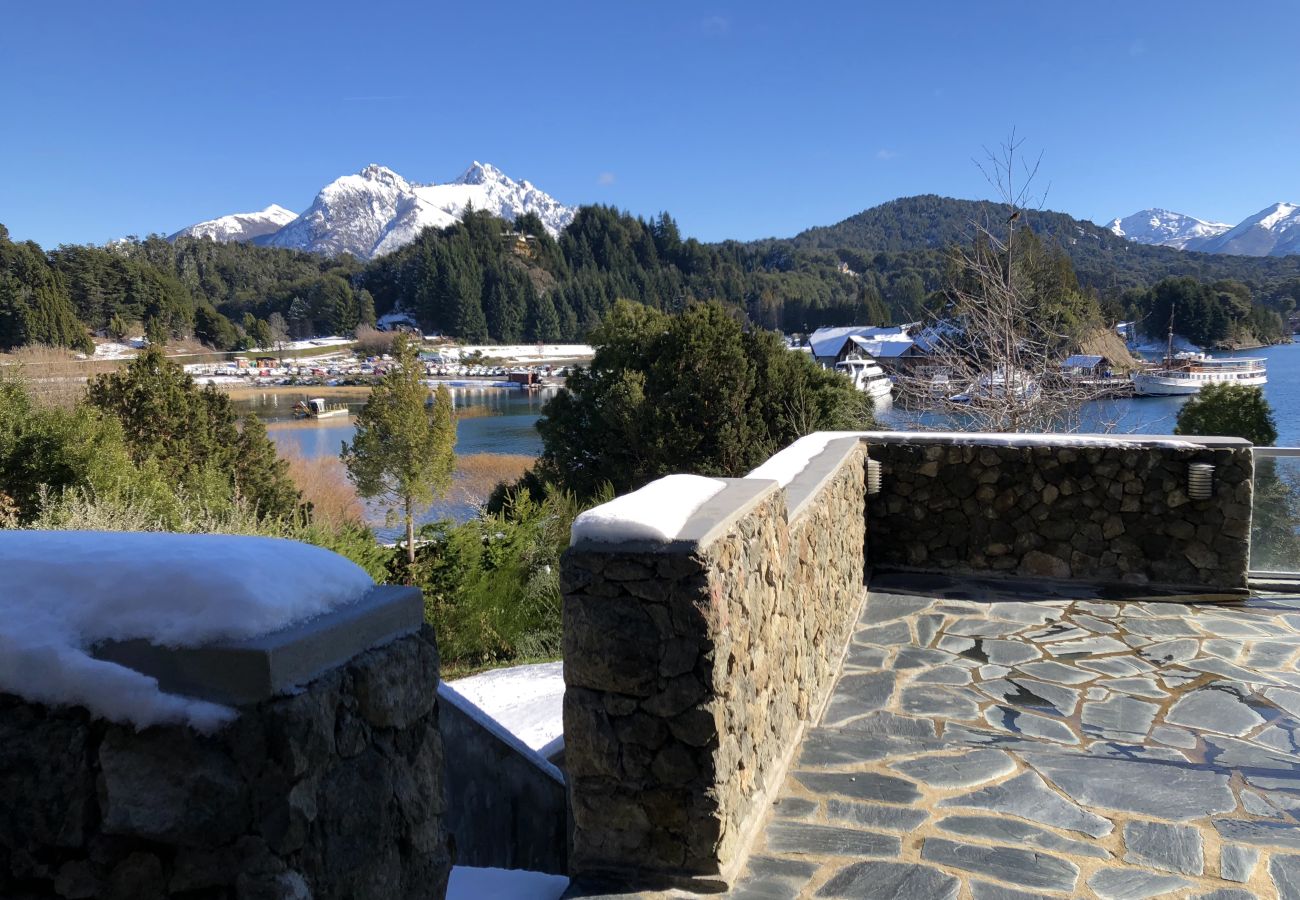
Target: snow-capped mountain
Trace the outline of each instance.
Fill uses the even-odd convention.
[[[1198,248],[1207,252],[1255,256],[1279,256],[1300,253],[1300,205],[1287,203],[1275,203]]]
[[[229,216],[192,226],[174,235],[210,236],[215,240],[254,241],[260,244],[334,255],[348,252],[364,260],[389,253],[411,242],[426,227],[444,227],[458,221],[469,204],[510,220],[526,212],[536,213],[550,232],[556,234],[572,221],[576,210],[562,204],[527,181],[516,182],[495,167],[475,161],[460,177],[446,184],[422,184],[410,182],[389,168],[371,164],[355,175],[342,176],[321,189],[311,206],[298,216],[275,205],[260,213]],[[268,225],[254,234],[252,220],[258,217]],[[271,227],[270,214],[274,209],[279,220]]]
[[[1140,243],[1169,246],[1181,249],[1197,249],[1189,244],[1206,241],[1233,228],[1229,224],[1209,222],[1171,211],[1155,208],[1140,211],[1124,218],[1113,220],[1108,227],[1115,234]]]
[[[171,235],[168,239],[173,241],[179,237],[209,238],[223,242],[246,242],[277,231],[297,217],[296,213],[278,205],[273,204],[258,212],[238,213],[194,224]]]
[[[1165,245],[1192,251],[1251,256],[1280,256],[1300,253],[1300,204],[1276,203],[1234,226],[1208,222],[1181,214],[1158,209],[1144,210],[1122,219],[1112,221],[1109,227],[1112,232],[1140,243]]]

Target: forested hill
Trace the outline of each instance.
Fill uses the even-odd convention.
[[[582,339],[620,298],[675,312],[698,300],[721,300],[754,325],[791,332],[852,323],[885,324],[920,320],[950,282],[953,247],[970,246],[975,218],[1001,224],[1010,212],[1006,206],[923,196],[886,203],[832,226],[810,230],[790,239],[706,244],[683,235],[667,212],[648,220],[605,206],[584,206],[557,239],[534,214],[521,215],[513,224],[474,209],[446,228],[428,228],[402,249],[371,261],[193,238],[131,240],[105,247],[63,246],[47,252],[33,243],[13,243],[0,225],[0,351],[34,342],[88,349],[90,334],[191,336],[222,350],[269,345],[271,335],[346,334],[388,312],[402,310],[423,328],[473,342],[567,341]],[[1284,337],[1284,319],[1300,301],[1300,257],[1241,257],[1201,254],[1130,243],[1097,226],[1054,212],[1026,212],[1016,238],[1027,243],[1021,260],[1050,283],[1074,321],[1098,326],[1125,319],[1145,319],[1157,305],[1150,288],[1172,277],[1194,279],[1175,293],[1197,293],[1207,339],[1218,342],[1272,341]]]
[[[1027,210],[1022,219],[1043,241],[1057,243],[1069,254],[1080,282],[1105,294],[1116,294],[1130,288],[1142,288],[1167,277],[1190,277],[1206,282],[1227,279],[1245,283],[1256,289],[1300,277],[1300,256],[1252,257],[1188,252],[1166,247],[1137,244],[1091,222],[1058,212]],[[801,250],[904,253],[922,251],[942,252],[953,245],[969,246],[974,234],[973,222],[1000,226],[1013,211],[1009,206],[992,202],[963,200],[933,195],[922,195],[889,201],[829,226],[811,228],[782,243]],[[756,242],[769,247],[774,241]]]

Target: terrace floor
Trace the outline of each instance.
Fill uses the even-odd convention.
[[[1267,596],[1226,604],[1131,601],[1084,595],[1002,593],[996,584],[915,575],[874,580],[838,684],[820,723],[809,730],[746,870],[729,896],[748,898],[822,897],[1002,900],[1036,897],[1300,898],[1300,609],[1300,596]]]

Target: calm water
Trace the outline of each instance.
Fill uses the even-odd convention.
[[[535,456],[541,453],[541,441],[534,425],[546,400],[554,394],[554,388],[530,393],[516,389],[451,387],[450,391],[457,408],[476,407],[479,414],[457,420],[457,455],[484,454],[522,454]],[[269,429],[270,438],[281,448],[297,450],[303,457],[338,456],[343,442],[352,440],[355,430],[354,424],[326,420],[319,425],[297,421],[294,427]],[[310,388],[280,389],[235,401],[234,405],[240,414],[253,412],[269,423],[294,421],[291,409],[297,400],[313,395]],[[446,518],[463,521],[475,516],[476,503],[447,501],[435,504],[419,520],[425,522]],[[367,502],[367,517],[381,540],[392,541],[401,533],[401,528],[386,526],[383,507]],[[354,414],[364,406],[366,394],[326,396],[330,404],[345,403]]]
[[[554,393],[554,389],[531,393],[507,388],[450,388],[457,407],[483,407],[491,412],[457,421],[457,454],[497,453],[539,455],[542,445],[534,426],[544,404]],[[1268,360],[1269,381],[1264,391],[1275,413],[1279,435],[1278,446],[1300,446],[1300,343],[1237,352],[1230,355],[1264,357]],[[1137,398],[1096,403],[1084,411],[1084,431],[1104,431],[1111,422],[1115,433],[1171,434],[1184,398]],[[354,426],[340,423],[270,430],[270,436],[279,446],[294,448],[308,458],[339,453],[342,442],[352,440]],[[267,422],[290,421],[293,402],[311,393],[310,389],[269,391],[254,398],[239,400],[235,404],[240,412],[254,411]],[[919,423],[929,427],[944,427],[943,417],[888,408],[877,410],[878,418],[888,427],[902,429]],[[475,507],[468,503],[446,503],[433,507],[424,520],[451,517],[462,521],[474,515]],[[354,413],[364,405],[365,395],[327,398],[333,403],[346,402]],[[397,529],[376,527],[380,535],[391,540]],[[371,518],[377,526],[383,521],[382,511],[372,507]]]
[[[553,389],[531,392],[513,389],[450,387],[456,408],[477,407],[488,409],[491,413],[458,420],[456,453],[461,454],[495,453],[538,455],[541,451],[541,442],[534,426],[544,404],[554,393]],[[351,440],[355,430],[351,423],[332,423],[328,419],[319,425],[270,430],[270,436],[279,446],[296,449],[307,458],[338,454],[342,443]],[[254,412],[266,422],[284,422],[293,420],[291,409],[297,400],[310,395],[310,388],[266,393],[253,398],[235,401],[238,413]],[[331,403],[346,403],[354,414],[364,406],[365,395],[325,398]]]
[[[1266,358],[1269,380],[1264,390],[1275,416],[1279,437],[1278,446],[1300,446],[1300,342],[1214,356],[1259,357]],[[1142,397],[1093,403],[1082,411],[1083,431],[1106,431],[1109,423],[1115,424],[1111,430],[1117,433],[1142,434],[1171,434],[1179,411],[1188,398],[1178,397]],[[903,429],[918,422],[929,427],[944,427],[946,417],[936,414],[917,414],[899,409],[890,408],[876,411],[878,418],[889,427]]]

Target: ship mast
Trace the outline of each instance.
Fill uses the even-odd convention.
[[[1167,368],[1172,365],[1173,356],[1174,320],[1175,304],[1171,301],[1171,310],[1168,334],[1168,343],[1165,364]]]

